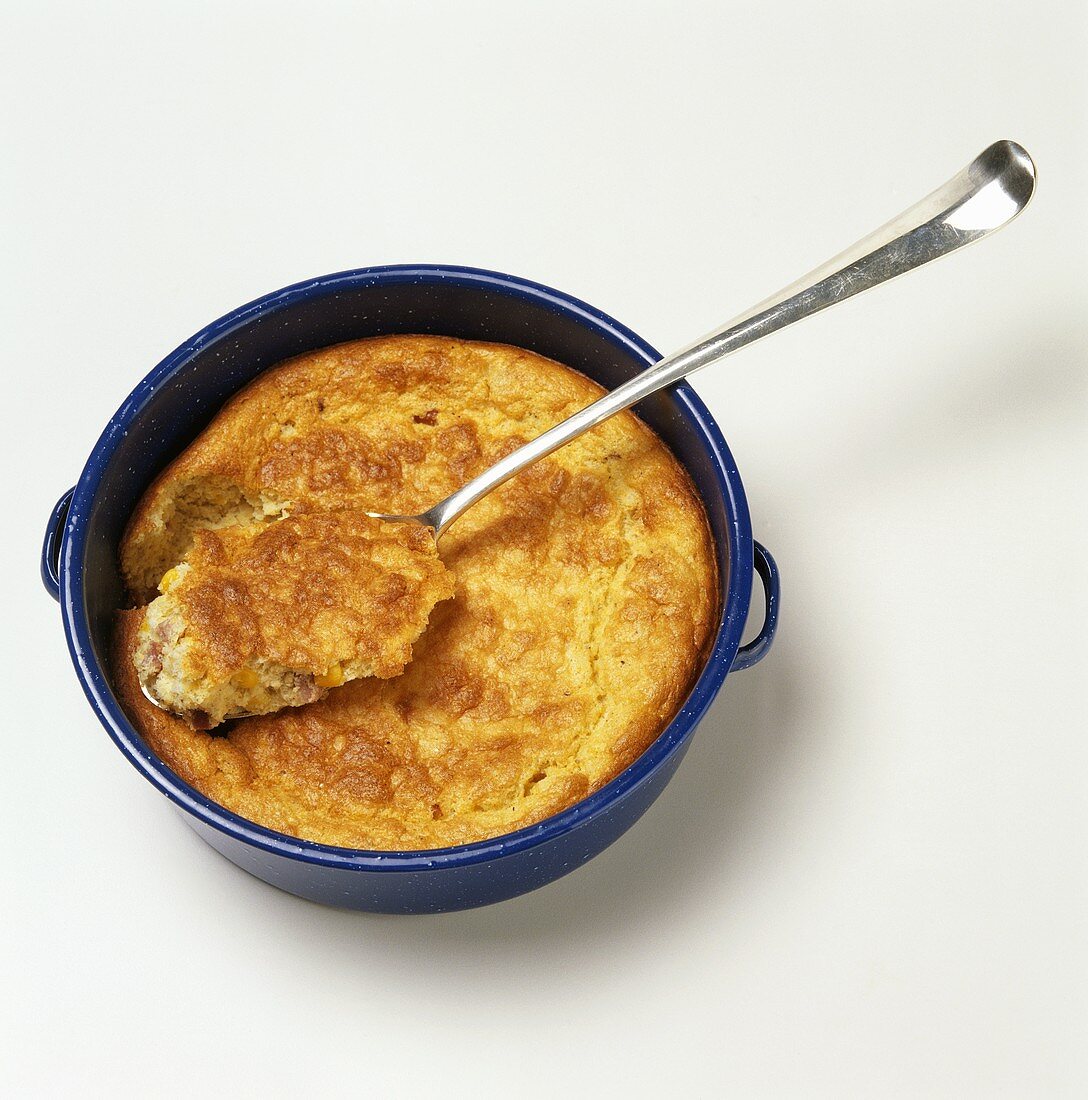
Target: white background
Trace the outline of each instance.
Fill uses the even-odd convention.
[[[3,520],[3,905],[0,1088],[14,1095],[454,1096],[1039,1097],[1084,1095],[1086,1003],[1086,425],[1086,9],[1082,3],[941,3],[898,4],[304,3],[25,5],[4,14],[2,224]],[[565,289],[612,313],[663,350],[688,341],[858,238],[1005,136],[1034,154],[1042,180],[1032,209],[996,239],[767,342],[696,379],[741,465],[757,535],[777,554],[784,585],[782,632],[760,668],[730,678],[675,781],[644,820],[601,858],[539,893],[481,911],[430,918],[378,917],[321,909],[250,879],[200,843],[116,751],[85,703],[66,654],[58,611],[36,581],[40,532],[55,498],[74,481],[102,426],[137,380],[185,337],[241,302],[301,278],[364,264],[431,260],[499,268]]]

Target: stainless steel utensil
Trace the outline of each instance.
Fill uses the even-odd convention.
[[[1035,164],[1021,145],[999,140],[937,190],[841,254],[698,341],[674,353],[518,449],[419,516],[367,513],[377,519],[420,524],[433,531],[436,540],[472,505],[519,472],[634,403],[768,335],[835,304],[987,236],[1011,221],[1025,208],[1035,189]],[[144,687],[144,695],[155,705],[165,709]]]
[[[423,524],[439,538],[468,508],[520,471],[642,399],[776,331],[991,234],[1015,218],[1025,208],[1035,189],[1035,165],[1026,151],[1015,142],[999,140],[937,190],[841,254],[703,338],[674,353],[513,452],[422,514],[411,516],[370,513],[374,518]]]

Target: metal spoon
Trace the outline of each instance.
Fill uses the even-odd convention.
[[[1025,208],[1035,189],[1035,167],[1028,153],[1015,142],[999,140],[937,190],[841,254],[712,333],[667,357],[513,452],[422,514],[413,516],[368,513],[378,519],[418,523],[432,530],[436,540],[472,505],[519,472],[634,403],[768,335],[835,304],[987,236],[1011,221]]]
[[[672,354],[515,451],[422,514],[413,516],[367,513],[381,520],[417,523],[433,531],[436,540],[473,504],[528,466],[649,395],[775,331],[986,236],[1008,223],[1028,204],[1035,187],[1035,166],[1026,151],[1013,141],[1001,141],[992,145],[939,189],[843,253],[709,335]],[[158,708],[165,709],[141,684],[145,696]]]

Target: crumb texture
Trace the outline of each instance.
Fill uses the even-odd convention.
[[[719,585],[707,519],[685,471],[653,433],[630,412],[619,415],[511,480],[468,512],[442,537],[441,556],[456,580],[455,596],[436,605],[402,675],[354,680],[309,705],[230,723],[211,735],[157,709],[143,697],[134,663],[144,611],[121,611],[115,636],[114,677],[117,694],[155,752],[190,785],[242,816],[289,835],[351,848],[411,850],[455,845],[507,833],[562,810],[605,784],[641,754],[676,713],[705,659],[718,611]],[[436,337],[365,339],[312,352],[273,367],[230,401],[191,446],[154,481],[135,511],[121,546],[122,571],[135,605],[148,601],[161,577],[222,523],[224,501],[247,523],[277,528],[285,511],[293,519],[348,509],[413,514],[431,506],[510,451],[600,396],[602,389],[574,371],[518,348]]]
[[[390,677],[402,672],[435,604],[454,595],[454,581],[440,560],[432,533],[417,525],[381,522],[355,509],[303,514],[269,522],[196,530],[183,563],[169,570],[159,584],[161,594],[147,607],[134,659],[144,688],[163,705],[208,729],[239,713],[260,713],[310,703],[345,681],[367,676]]]

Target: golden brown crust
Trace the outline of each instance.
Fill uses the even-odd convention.
[[[221,682],[260,659],[318,676],[337,663],[357,660],[370,668],[372,676],[387,677],[399,674],[411,658],[411,645],[423,630],[434,604],[453,595],[453,581],[439,558],[432,533],[417,525],[382,522],[358,511],[347,509],[324,513],[305,513],[266,524],[197,531],[184,576],[168,593],[186,623],[191,659],[197,674]]]
[[[685,472],[654,434],[626,412],[530,468],[471,509],[443,538],[441,556],[457,579],[457,596],[437,607],[405,673],[393,680],[358,680],[303,708],[236,722],[222,738],[195,731],[144,700],[131,665],[133,614],[119,618],[114,685],[136,724],[166,763],[206,795],[252,820],[295,836],[351,847],[398,850],[440,847],[499,835],[549,816],[600,787],[640,755],[677,710],[701,664],[714,627],[718,598],[715,558],[705,515]],[[122,567],[129,578],[156,537],[172,491],[205,478],[230,481],[248,497],[289,501],[293,512],[351,508],[412,514],[427,508],[512,449],[601,395],[600,387],[574,372],[521,349],[435,337],[389,337],[343,344],[294,359],[270,370],[230,401],[196,442],[156,480],[137,509],[122,544]]]

